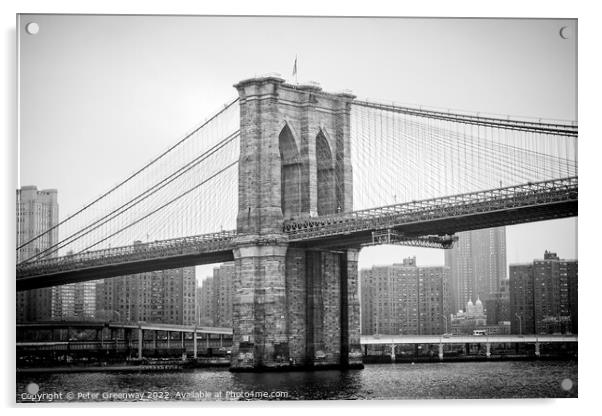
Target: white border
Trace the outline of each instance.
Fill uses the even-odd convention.
[[[579,104],[581,189],[579,251],[581,275],[580,286],[581,323],[579,381],[579,399],[555,400],[406,401],[384,402],[380,401],[288,403],[247,403],[244,412],[265,414],[268,411],[304,414],[316,408],[330,409],[334,406],[344,406],[345,412],[354,411],[364,413],[373,407],[385,412],[434,412],[447,414],[485,413],[489,415],[506,415],[517,410],[550,414],[564,414],[590,410],[597,396],[599,348],[600,314],[596,307],[602,292],[596,259],[599,250],[598,219],[596,212],[601,206],[599,172],[595,168],[602,138],[599,130],[601,92],[599,79],[601,72],[599,48],[601,17],[594,6],[596,2],[546,1],[507,0],[494,3],[479,1],[416,1],[394,4],[379,0],[363,1],[327,2],[323,0],[300,0],[293,3],[275,0],[231,1],[224,0],[206,3],[178,0],[149,0],[142,2],[119,0],[90,1],[64,0],[45,1],[41,0],[6,0],[1,3],[4,55],[2,70],[5,93],[2,102],[2,119],[0,125],[4,127],[0,163],[4,168],[2,184],[4,196],[1,210],[0,221],[4,290],[2,290],[6,333],[2,357],[2,399],[4,406],[14,406],[14,325],[14,218],[16,175],[17,132],[16,107],[16,56],[15,13],[195,14],[228,14],[386,16],[491,17],[524,17],[579,18]],[[200,404],[198,411],[243,413],[241,405],[209,409],[210,405]],[[66,411],[46,404],[43,411],[53,413]],[[84,412],[106,413],[105,408],[93,407]],[[164,413],[163,405],[152,412]],[[42,409],[30,407],[28,411],[38,412]],[[74,411],[82,413],[83,409],[70,407]],[[189,407],[172,403],[171,407]]]

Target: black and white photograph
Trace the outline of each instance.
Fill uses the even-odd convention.
[[[410,16],[151,14],[20,13],[16,15],[17,171],[13,188],[16,228],[14,331],[15,403],[20,407],[67,404],[85,407],[101,404],[163,403],[203,405],[227,402],[355,400],[360,401],[403,401],[456,399],[566,399],[579,397],[578,139],[578,19],[574,17],[418,17]],[[582,331],[597,331],[582,323]]]

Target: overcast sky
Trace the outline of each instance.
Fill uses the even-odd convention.
[[[575,20],[432,19],[167,17],[23,15],[20,22],[20,184],[59,189],[60,217],[67,216],[159,153],[222,105],[235,97],[234,82],[256,75],[275,71],[290,79],[294,57],[298,56],[299,81],[316,80],[328,91],[350,89],[361,98],[509,115],[568,120],[576,120],[576,86],[577,29]],[[575,219],[507,227],[507,262],[528,262],[550,248],[564,258],[577,258]],[[416,255],[419,266],[443,264],[443,251],[400,247],[381,247],[362,250],[360,267],[398,262],[405,256]],[[25,24],[34,21],[40,26],[38,35],[24,33]],[[199,278],[209,273],[211,266],[199,268]],[[565,26],[569,39],[563,39],[558,32]]]

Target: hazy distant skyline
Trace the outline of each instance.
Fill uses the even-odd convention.
[[[290,81],[293,61],[298,56],[299,81],[316,80],[328,91],[351,89],[358,97],[445,108],[551,119],[576,120],[576,89],[577,25],[575,20],[517,19],[324,18],[101,16],[22,15],[19,23],[20,59],[20,186],[27,185],[58,189],[61,219],[71,213],[144,164],[236,95],[232,84],[260,73],[279,72]],[[576,219],[512,226],[507,229],[507,262],[525,262],[542,257],[545,249],[556,251],[562,258],[577,258]],[[443,264],[443,251],[402,247],[365,248],[360,255],[360,267],[398,262],[415,254],[419,264]],[[26,35],[23,27],[32,20],[41,26],[38,35]],[[560,38],[559,28],[569,27],[570,39]],[[213,266],[198,268],[201,280]]]

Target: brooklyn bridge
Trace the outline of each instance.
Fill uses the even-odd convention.
[[[446,249],[454,245],[456,232],[576,216],[578,202],[577,123],[437,110],[358,100],[351,92],[326,93],[318,84],[290,84],[275,75],[244,80],[234,85],[239,96],[161,154],[110,189],[40,235],[32,235],[18,248],[17,283],[18,291],[158,270],[229,261],[235,262],[231,369],[262,369],[329,366],[352,367],[362,365],[358,287],[358,252],[365,246],[384,244],[399,244]],[[143,241],[151,229],[154,241]]]

